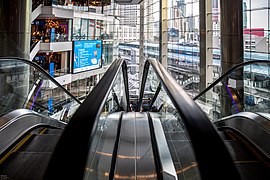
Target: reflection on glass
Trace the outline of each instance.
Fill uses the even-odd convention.
[[[226,116],[238,113],[244,111],[258,113],[256,112],[265,113],[269,113],[270,99],[269,100],[270,95],[269,92],[270,84],[269,80],[270,80],[270,63],[256,63],[239,68],[232,72],[227,76],[222,79],[218,84],[208,91],[196,101],[198,104],[213,121],[215,121]]]
[[[57,86],[49,79],[42,73],[37,69],[21,61],[15,59],[13,60],[0,60],[0,75],[1,79],[0,98],[0,113],[3,114],[11,111],[17,109],[29,109],[34,111],[54,118],[59,120],[68,121],[79,105],[78,103],[67,94],[59,87]]]
[[[105,105],[101,114],[98,121],[97,129],[92,142],[86,166],[85,171],[84,179],[107,179],[109,174],[112,156],[117,130],[118,125],[120,116],[120,113],[116,113],[114,112],[122,111],[124,108],[126,100],[125,97],[125,92],[123,74],[121,70],[120,70],[115,81],[114,82],[111,90],[108,95],[106,99]]]
[[[158,87],[161,86],[161,88],[156,99],[153,104],[150,110],[159,113],[160,122],[164,131],[169,150],[177,173],[178,179],[185,179],[184,177],[188,176],[189,172],[193,174],[194,178],[200,179],[199,171],[193,150],[188,133],[183,121],[174,105],[164,89],[154,70],[150,66],[148,77],[145,88],[144,100],[143,106],[143,110],[147,108],[146,103],[147,105],[148,101],[145,97],[153,97],[146,90],[151,88],[146,86],[152,86],[153,93],[155,93]]]

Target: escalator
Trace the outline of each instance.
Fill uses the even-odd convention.
[[[72,114],[81,103],[46,72],[36,64],[30,61],[18,58],[0,58],[0,75],[1,79],[0,102],[0,174],[1,179],[42,179],[55,146],[57,142]]]
[[[10,124],[3,129],[1,129],[1,140],[2,144],[1,155],[1,163],[0,167],[1,171],[1,178],[10,179],[41,179],[46,169],[48,163],[53,152],[55,146],[65,126],[65,124],[50,118],[43,116],[37,114],[30,111],[22,110],[17,110],[8,114],[9,118],[13,114],[17,114],[16,116],[9,119],[8,122]],[[4,115],[0,121],[4,118],[7,120]],[[6,142],[5,145],[2,143]]]
[[[124,60],[119,59],[114,61],[97,85],[71,117],[66,120],[57,119],[69,122],[60,130],[49,130],[47,137],[43,137],[45,130],[40,133],[40,127],[27,131],[27,134],[33,134],[32,141],[28,141],[0,165],[0,175],[13,179],[129,179],[266,179],[270,178],[268,162],[268,127],[264,124],[269,124],[266,118],[261,115],[257,117],[244,114],[227,115],[213,120],[198,106],[172,78],[159,62],[151,59],[147,60],[145,64],[139,98],[136,112],[131,112],[129,97],[127,67]],[[41,157],[36,160],[31,173],[25,169],[35,158],[41,155],[49,155],[43,161]],[[64,117],[56,112],[52,112],[45,114],[51,118]],[[250,119],[250,124],[245,121],[234,123],[234,118],[240,119],[239,115],[243,119]],[[29,158],[22,157],[21,154],[30,154]],[[251,131],[256,127],[257,137]],[[33,98],[26,98],[30,105]],[[260,119],[258,124],[254,125],[255,119]],[[38,101],[37,105],[47,106]],[[61,113],[59,103],[55,103]],[[265,139],[261,138],[261,134],[265,135]],[[44,115],[46,111],[40,111]],[[52,127],[46,124],[46,128]],[[43,108],[32,108],[40,110]],[[50,120],[49,122],[60,122]],[[27,163],[25,159],[30,159]],[[32,107],[28,105],[24,107]]]
[[[211,123],[203,112],[187,94],[183,91],[166,71],[159,62],[153,60],[149,60],[145,63],[142,85],[140,91],[140,96],[138,104],[140,111],[130,113],[127,71],[125,61],[119,60],[113,63],[100,81],[73,116],[59,140],[48,166],[44,179],[184,179],[240,179],[240,176],[224,143]],[[161,87],[156,98],[156,103],[161,106],[161,100],[166,103],[162,107],[160,112],[142,112],[147,110],[142,107],[143,99],[150,99],[149,94],[145,94],[148,90],[150,84],[152,90],[156,87]],[[152,106],[157,106],[154,102]],[[117,112],[120,108],[122,112]]]
[[[227,147],[240,174],[242,179],[270,179],[269,166],[270,148],[268,139],[270,134],[269,107],[270,103],[269,94],[269,78],[270,62],[268,61],[258,60],[260,61],[249,61],[236,65],[218,79],[198,95],[194,99],[199,106],[204,110],[224,140],[226,147]]]

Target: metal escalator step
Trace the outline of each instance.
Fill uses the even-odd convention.
[[[61,129],[46,129],[48,130],[44,133],[49,134],[62,134],[63,130]]]
[[[54,149],[59,139],[60,135],[50,134],[43,134],[41,135],[35,135],[31,141],[21,147],[19,150],[21,152],[25,151],[26,152],[53,152]]]
[[[41,133],[40,132],[45,128],[41,127],[43,128],[38,128],[32,131],[31,130],[31,134],[37,135]]]
[[[51,153],[28,153],[22,152],[24,153],[16,153],[10,157],[10,160],[6,163],[2,164],[0,170],[0,177],[5,177],[6,179],[19,180],[41,180],[51,157]]]
[[[230,153],[233,160],[236,161],[258,161],[258,158],[244,145],[241,141],[229,140],[225,140],[224,142]]]

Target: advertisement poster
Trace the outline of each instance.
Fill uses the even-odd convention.
[[[99,68],[102,66],[102,59],[101,61],[102,53],[102,41],[100,40],[89,40],[85,41],[74,41],[73,48],[74,52],[73,57],[73,73],[77,73],[79,72],[86,71]]]

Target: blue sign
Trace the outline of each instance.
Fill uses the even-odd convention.
[[[102,41],[100,40],[88,40],[86,41],[74,41],[73,48],[74,52],[73,63],[73,73],[77,73],[79,72],[86,71],[99,68],[102,66]]]
[[[53,97],[49,98],[48,103],[48,111],[49,113],[53,113],[54,110],[53,105],[53,98],[51,98]]]
[[[54,63],[50,63],[49,66],[49,73],[53,78],[54,76]]]
[[[55,28],[51,28],[51,34],[50,41],[53,42],[55,41]]]

